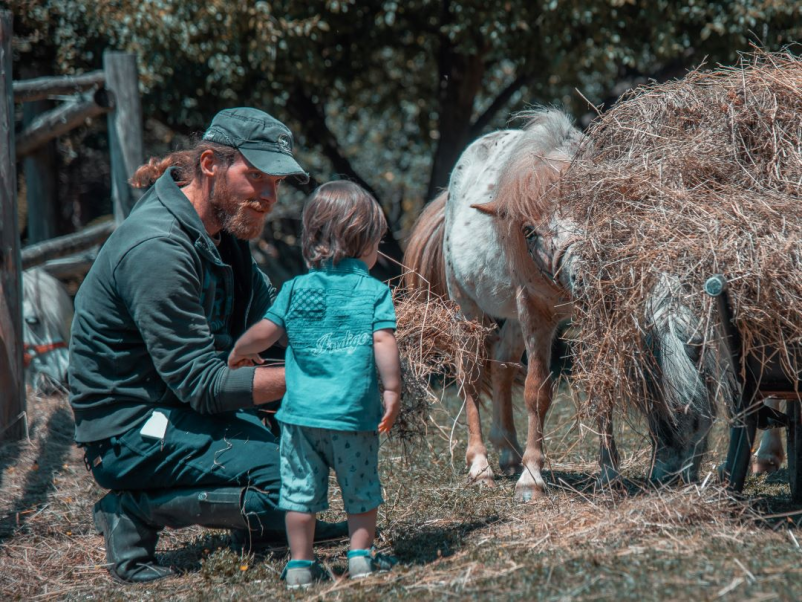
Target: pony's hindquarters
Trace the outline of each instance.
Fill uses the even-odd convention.
[[[428,291],[439,296],[447,297],[444,256],[443,252],[445,207],[448,197],[448,191],[442,193],[427,205],[417,220],[411,233],[403,259],[403,263],[405,267],[404,284],[407,289]]]

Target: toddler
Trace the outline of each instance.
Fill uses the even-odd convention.
[[[389,432],[400,409],[400,363],[394,332],[396,321],[390,289],[368,274],[377,259],[378,245],[388,226],[377,202],[365,191],[351,182],[339,181],[320,186],[304,207],[302,251],[311,272],[285,283],[264,319],[249,329],[237,342],[228,360],[231,368],[262,363],[258,354],[287,335],[286,372],[287,390],[276,418],[281,423],[280,470],[282,479],[279,506],[286,511],[286,528],[292,557],[282,576],[290,587],[308,586],[326,575],[312,554],[316,513],[328,508],[328,469],[334,469],[342,492],[350,532],[349,573],[351,578],[363,577],[375,571],[389,570],[395,561],[391,557],[372,553],[378,506],[383,502],[378,474],[379,432]],[[377,367],[384,386],[382,410],[376,373]]]

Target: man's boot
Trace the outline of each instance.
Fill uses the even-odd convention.
[[[136,583],[152,581],[175,574],[170,568],[159,566],[155,558],[155,548],[159,533],[164,527],[179,528],[195,525],[224,529],[245,529],[247,525],[241,510],[242,489],[237,487],[224,487],[142,491],[126,491],[110,492],[94,506],[94,521],[97,529],[104,535],[110,574],[117,580]],[[278,524],[283,526],[283,513],[277,513]]]
[[[104,536],[107,560],[109,564],[108,569],[112,577],[119,581],[138,583],[153,581],[174,574],[170,568],[159,566],[155,559],[155,548],[161,528],[152,526],[143,521],[134,510],[137,504],[131,493],[124,492],[110,492],[94,505],[93,512],[94,523],[98,531]]]

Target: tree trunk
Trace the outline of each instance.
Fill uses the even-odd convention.
[[[438,143],[433,160],[432,170],[426,196],[427,200],[432,199],[443,189],[447,187],[451,171],[458,158],[470,141],[469,135],[473,113],[475,99],[481,87],[485,69],[482,53],[468,55],[459,53],[452,45],[447,35],[443,33],[440,37],[439,62],[439,89],[438,93],[439,109]],[[450,2],[444,0],[441,12],[441,26],[451,22]]]
[[[337,173],[356,183],[370,193],[381,205],[381,199],[371,185],[366,182],[355,170],[347,157],[343,154],[335,134],[330,130],[326,122],[324,110],[309,97],[299,85],[291,93],[287,108],[289,112],[304,128],[304,134],[309,143],[319,145]],[[400,263],[403,253],[399,243],[392,234],[392,228],[387,234],[381,246],[380,250],[392,259]],[[380,257],[378,264],[373,273],[384,280],[400,275],[400,267],[392,261],[388,261]],[[302,188],[307,193],[311,192],[311,188]]]

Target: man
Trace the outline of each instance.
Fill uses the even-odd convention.
[[[105,244],[78,293],[70,349],[70,402],[75,415],[77,443],[85,448],[85,461],[99,485],[112,490],[94,506],[94,522],[104,537],[111,576],[126,582],[147,582],[172,574],[169,568],[157,565],[154,554],[159,530],[194,525],[233,529],[236,539],[249,545],[253,540],[283,538],[284,518],[276,506],[280,484],[277,441],[252,410],[261,404],[280,399],[285,389],[283,367],[251,367],[230,371],[225,362],[233,343],[251,325],[262,318],[275,297],[275,290],[253,261],[246,240],[259,236],[276,199],[279,182],[287,176],[309,177],[292,156],[293,139],[288,127],[267,114],[249,107],[221,111],[195,148],[152,161],[138,170],[131,183],[142,187],[154,184]],[[319,525],[321,539],[348,534],[345,524]]]

